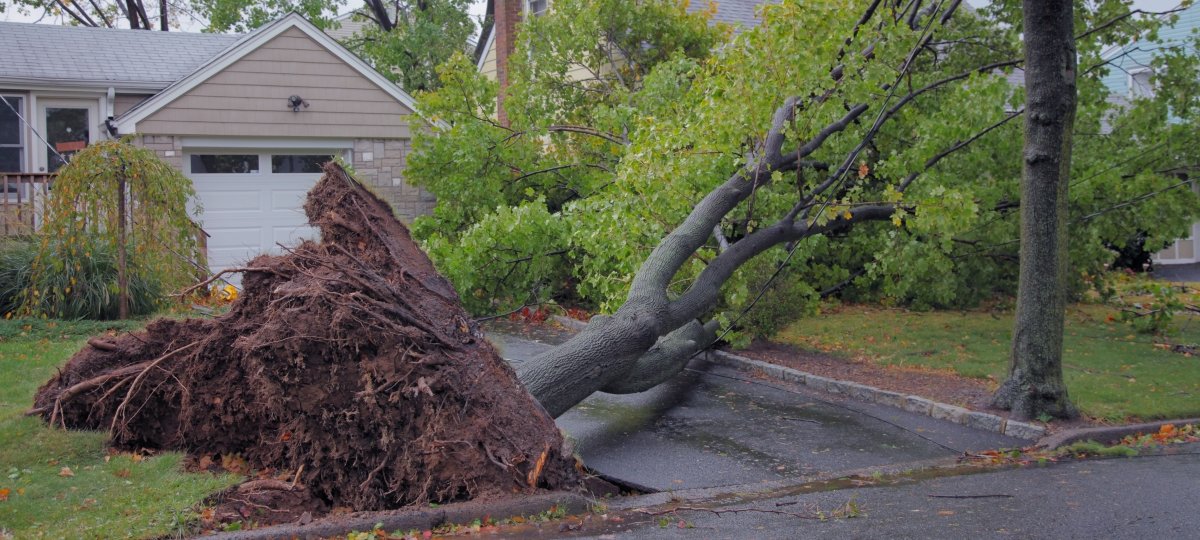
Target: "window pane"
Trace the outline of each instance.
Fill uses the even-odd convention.
[[[11,144],[16,145],[21,143],[21,121],[16,112],[12,109],[15,108],[18,113],[22,108],[22,97],[3,96],[9,105],[0,102],[0,145],[6,145]]]
[[[47,107],[45,110],[46,140],[55,151],[49,153],[49,171],[54,172],[64,165],[71,155],[86,146],[89,139],[89,110],[85,108],[63,108]]]
[[[21,163],[21,147],[0,147],[0,172],[22,172]]]
[[[1134,73],[1131,78],[1131,95],[1135,97],[1154,97],[1154,90],[1151,79],[1152,73],[1149,71],[1141,71],[1143,72]]]
[[[272,155],[272,173],[318,173],[322,172],[322,166],[334,158],[330,155]]]
[[[257,174],[259,170],[259,155],[250,155],[206,154],[202,155],[191,155],[191,172],[201,174]]]

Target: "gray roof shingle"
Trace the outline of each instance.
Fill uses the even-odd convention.
[[[100,82],[144,88],[163,88],[193,72],[243,37],[239,35],[190,33],[63,26],[43,24],[0,22],[0,80],[24,80],[66,84],[88,82]]]
[[[716,12],[710,22],[722,22],[734,27],[736,33],[756,27],[762,20],[756,16],[756,11],[759,5],[778,3],[779,0],[718,0],[716,4]],[[708,2],[703,1],[690,2],[687,9],[691,13],[708,9]]]

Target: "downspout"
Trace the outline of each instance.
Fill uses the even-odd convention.
[[[115,87],[108,87],[107,92],[105,106],[105,119],[104,124],[109,138],[114,139],[120,138],[114,123],[115,111]]]

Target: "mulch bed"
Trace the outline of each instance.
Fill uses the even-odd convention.
[[[728,351],[749,358],[795,369],[823,377],[853,382],[908,395],[915,395],[939,402],[1006,417],[1009,412],[990,406],[991,398],[999,382],[965,377],[949,372],[917,368],[881,365],[864,358],[848,358],[760,339],[756,339],[748,348]],[[1076,420],[1068,421],[1054,420],[1046,427],[1050,432],[1098,425],[1094,419],[1083,418]]]
[[[994,412],[988,403],[997,385],[993,382],[964,377],[953,373],[923,369],[880,365],[861,358],[847,358],[758,339],[745,349],[729,351],[739,355],[834,379],[850,381],[904,394],[921,396],[936,401],[978,410]]]

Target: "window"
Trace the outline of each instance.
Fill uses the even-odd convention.
[[[23,109],[23,98],[15,96],[0,96],[4,99],[0,101],[0,172],[24,172],[23,161],[24,154],[22,121],[19,114]]]
[[[1144,69],[1139,71],[1130,72],[1129,93],[1131,98],[1151,98],[1156,94],[1152,83],[1153,71],[1149,69]]]
[[[319,155],[273,155],[271,158],[272,166],[271,173],[321,173],[323,165],[328,162],[333,160],[333,156],[326,154]]]
[[[191,173],[196,174],[259,174],[259,156],[255,154],[193,154],[190,159],[191,165]]]
[[[528,0],[527,11],[535,16],[540,16],[546,12],[548,5],[548,0]]]

